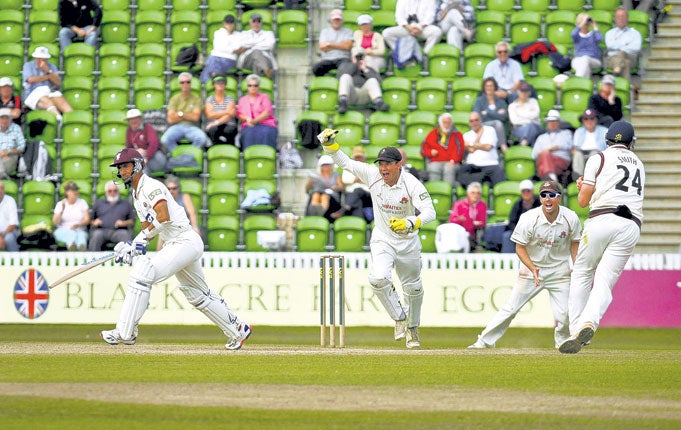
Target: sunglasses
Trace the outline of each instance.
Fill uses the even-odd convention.
[[[173,187],[168,187],[168,190],[173,191],[173,190],[177,190],[180,188],[176,186]]]
[[[506,53],[510,52],[507,50],[497,50],[499,51],[495,51],[500,54]]]
[[[190,81],[181,81],[178,83],[183,84],[189,84],[192,82]]]
[[[561,193],[543,191],[545,192],[543,192],[540,193],[540,197],[546,199],[554,199],[561,195],[559,194]]]
[[[249,84],[246,86],[251,87],[259,87],[259,85],[257,84]]]

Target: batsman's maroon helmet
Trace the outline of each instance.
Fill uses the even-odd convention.
[[[143,162],[143,158],[141,154],[136,150],[132,148],[125,148],[118,152],[114,158],[114,161],[109,165],[112,167],[116,167],[121,164],[130,163],[135,163],[135,159]]]

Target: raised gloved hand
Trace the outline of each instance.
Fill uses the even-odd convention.
[[[320,142],[325,148],[328,151],[336,151],[340,148],[339,144],[334,141],[340,130],[330,129],[332,128],[327,128],[318,135],[317,137]]]
[[[421,225],[421,219],[414,217],[400,218],[394,217],[390,217],[388,221],[388,225],[391,230],[397,233],[403,234],[410,233],[414,231],[419,229]]]
[[[128,241],[126,242],[119,242],[114,248],[115,257],[114,260],[117,263],[122,263],[132,265],[133,257],[146,254],[147,250],[147,245],[146,241]]]

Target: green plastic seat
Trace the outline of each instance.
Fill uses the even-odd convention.
[[[276,22],[276,35],[278,40],[277,47],[307,47],[309,42],[308,35],[308,16],[305,11],[297,10],[282,10],[277,13]]]
[[[99,96],[98,101],[99,109],[104,110],[125,110],[128,104],[129,92],[129,81],[127,77],[103,77],[98,80],[98,92]]]
[[[464,111],[454,110],[449,112],[451,116],[454,124],[461,133],[464,133],[470,129],[469,121],[470,111]]]
[[[243,185],[243,189],[244,195],[249,192],[247,191],[264,189],[266,191],[271,195],[276,192],[276,180],[270,179],[256,179],[246,178]]]
[[[239,183],[235,180],[218,180],[212,179],[208,182],[207,189],[207,207],[209,212],[209,216],[223,216],[236,214],[239,207]]]
[[[579,117],[583,112],[583,110],[578,111],[562,110],[560,111],[561,119],[566,122],[567,122],[576,128],[580,127],[582,125],[580,119],[579,121]]]
[[[351,147],[360,144],[364,136],[365,122],[365,118],[364,114],[358,111],[349,111],[343,114],[335,114],[333,118],[333,123],[332,128],[340,130],[340,133],[337,139],[345,146]]]
[[[90,110],[93,103],[93,98],[94,94],[93,90],[94,84],[92,77],[78,76],[65,76],[62,82],[62,93],[64,97],[69,103],[74,110]]]
[[[164,71],[166,64],[167,53],[164,45],[159,43],[145,43],[143,44],[137,44],[135,50],[135,69],[136,77],[161,77]]]
[[[444,111],[447,100],[447,81],[441,78],[431,77],[426,77],[416,81],[415,85],[416,95],[416,103],[418,110],[423,111],[435,112],[440,113]]]
[[[450,211],[452,207],[453,201],[452,195],[453,191],[453,187],[449,182],[443,181],[432,180],[424,183],[426,189],[430,195],[434,207],[436,212],[436,217],[439,221],[444,222],[448,221]]]
[[[504,166],[506,178],[511,181],[521,181],[525,179],[530,179],[536,174],[536,163],[532,156],[532,148],[528,146],[515,145],[508,148],[504,155]]]
[[[478,43],[491,44],[495,44],[500,41],[505,37],[506,29],[506,17],[505,12],[489,9],[487,10],[476,12],[476,28],[475,41]]]
[[[116,145],[122,148],[125,144],[126,132],[128,125],[124,111],[110,111],[104,110],[99,112],[97,120],[98,126],[98,138],[100,139],[99,146]]]
[[[266,215],[251,215],[246,218],[243,223],[244,239],[244,244],[246,248],[246,251],[266,251],[268,250],[257,243],[257,231],[271,231],[276,230],[276,221],[272,216]]]
[[[593,81],[589,78],[572,76],[563,83],[561,89],[561,104],[564,109],[572,111],[583,111],[587,108],[588,102],[594,88]]]
[[[208,39],[207,47],[209,48],[207,50],[208,54],[212,50],[215,30],[216,31],[223,27],[223,22],[226,15],[230,14],[234,17],[236,23],[236,12],[230,13],[230,9],[220,8],[222,9],[213,9],[209,7],[206,13],[205,24],[206,22],[206,36]]]
[[[227,252],[236,251],[239,239],[239,222],[238,217],[232,216],[210,216],[207,221],[206,237],[209,251],[218,252]]]
[[[170,157],[176,157],[182,154],[189,154],[196,160],[197,167],[184,166],[182,167],[175,167],[170,170],[178,176],[198,176],[203,170],[203,149],[192,145],[184,145],[180,145],[173,149]]]
[[[308,90],[309,92],[308,98],[309,110],[318,111],[329,113],[333,113],[337,110],[338,96],[338,81],[335,77],[327,76],[322,76],[318,77],[314,77],[310,82]]]
[[[53,183],[48,181],[26,181],[22,186],[22,206],[24,211],[24,215],[45,214],[51,215],[55,206],[55,187]]]
[[[580,219],[583,221],[588,218],[589,212],[589,206],[583,207],[579,206],[578,198],[579,190],[575,182],[571,182],[566,189],[567,197],[567,201],[566,206],[576,212]]]
[[[549,9],[549,7],[553,0],[520,0],[521,10],[526,11],[533,11],[542,13],[546,13]]]
[[[23,49],[23,45],[19,43],[0,43],[0,67],[4,76],[20,75],[23,67],[23,58],[24,54]]]
[[[452,102],[454,110],[471,112],[474,104],[482,87],[482,80],[478,78],[466,76],[468,77],[463,77],[456,80],[452,83]]]
[[[500,222],[507,221],[513,205],[520,198],[519,181],[502,181],[494,185],[493,190],[493,197],[492,208],[494,215],[487,222]]]
[[[499,11],[509,13],[514,9],[515,4],[515,0],[486,0],[485,5],[490,10]]]
[[[127,76],[130,66],[131,52],[129,44],[119,43],[109,43],[107,44],[102,44],[99,50],[99,69],[103,77],[120,77]]]
[[[138,43],[161,43],[165,36],[166,26],[166,13],[164,9],[158,10],[153,10],[150,8],[146,10],[138,10],[135,16],[135,26],[136,30],[135,35]]]
[[[444,43],[440,43],[433,46],[428,55],[428,70],[430,76],[444,79],[451,82],[456,76],[459,71],[460,61],[460,53],[459,49],[451,45]]]
[[[196,212],[199,224],[201,224],[201,218],[202,217],[198,216],[199,212],[203,207],[203,191],[204,189],[202,181],[188,178],[184,179],[180,179],[180,188],[181,192],[190,196]]]
[[[228,11],[236,9],[237,4],[239,0],[205,0],[208,6],[208,10],[217,10]]]
[[[628,13],[628,19],[629,17],[628,26],[637,30],[641,34],[642,42],[642,47],[644,48],[648,47],[650,40],[650,33],[651,21],[650,15],[646,11],[636,10],[629,10]]]
[[[7,0],[3,1],[2,9],[5,10],[20,10],[23,8],[24,4],[24,0]]]
[[[208,167],[208,172],[211,180],[226,180],[224,179],[232,180],[237,179],[240,172],[240,152],[238,148],[232,145],[214,145],[208,149],[207,153]]]
[[[392,76],[383,80],[381,84],[384,102],[390,106],[390,112],[404,113],[408,112],[409,108],[412,103],[412,83],[408,78]]]
[[[407,145],[421,145],[426,136],[431,130],[437,126],[437,114],[433,112],[414,111],[406,115],[405,120],[405,136]]]
[[[44,120],[47,124],[41,135],[35,136],[35,139],[43,140],[49,145],[53,143],[57,136],[57,120],[54,114],[51,113],[44,110],[31,110],[26,113],[25,120],[26,128],[25,135],[28,139],[29,135],[29,124],[36,120]]]
[[[474,43],[464,47],[464,69],[466,77],[471,77],[482,78],[486,67],[488,63],[496,58],[494,44]]]
[[[33,10],[52,10],[57,11],[58,7],[59,0],[31,0],[30,3]]]
[[[24,19],[25,19],[23,10],[3,10],[0,16],[0,40],[6,43],[17,43],[21,41],[24,35]]]
[[[606,35],[607,31],[611,29],[613,25],[613,13],[619,5],[620,0],[615,0],[618,4],[618,6],[610,8],[603,8],[601,7],[592,9],[588,13],[597,24],[600,31],[602,35]],[[606,42],[602,41],[601,48],[605,48],[605,43]]]
[[[540,107],[541,116],[544,116],[550,109],[554,109],[557,101],[556,90],[556,85],[552,78],[540,76],[526,78],[527,82],[531,84],[535,90],[537,95],[536,99]]]
[[[300,130],[298,130],[298,126],[302,121],[307,120],[313,120],[318,122],[321,124],[321,128],[324,129],[329,126],[329,117],[327,113],[318,111],[302,111],[296,119],[296,137],[299,142],[301,139]]]
[[[352,10],[356,11],[365,12],[371,9],[374,4],[374,0],[344,0],[344,6],[345,10]]]
[[[194,11],[198,10],[202,3],[202,0],[171,0],[171,4],[174,11]]]
[[[382,147],[389,146],[393,146],[397,145],[400,138],[401,130],[401,118],[399,114],[394,112],[375,112],[370,115],[368,133],[369,144]]]
[[[365,219],[360,217],[346,215],[335,220],[333,226],[334,248],[334,252],[363,252],[366,244],[366,234],[367,224]]]
[[[110,166],[114,159],[116,154],[124,148],[124,142],[120,145],[110,144],[105,145],[99,144],[97,151],[99,182],[117,179],[116,178],[117,168]]]
[[[330,223],[326,218],[319,216],[306,216],[299,219],[296,225],[296,250],[300,252],[324,252],[329,241],[329,229]]]
[[[201,23],[202,17],[201,13],[198,9],[192,10],[181,10],[173,9],[170,16],[170,33],[173,43],[195,43],[201,36]]]
[[[272,80],[264,76],[259,78],[259,92],[267,94],[271,101],[274,101],[274,84]],[[242,79],[240,87],[242,94],[247,94],[247,85],[248,83],[246,79]]]
[[[71,111],[63,114],[62,133],[62,137],[64,141],[64,146],[71,145],[89,145],[93,136],[94,122],[92,111]]]
[[[510,37],[513,44],[534,42],[541,37],[542,25],[542,17],[539,12],[522,10],[523,11],[517,11],[510,15]]]
[[[416,81],[420,79],[423,71],[422,65],[419,63],[414,63],[406,66],[404,68],[400,69],[396,67],[393,67],[394,76],[407,78],[412,81]]]
[[[268,145],[253,145],[248,147],[243,151],[244,163],[244,173],[248,179],[272,179],[277,173],[276,150]]]
[[[165,102],[165,78],[159,77],[143,77],[141,78],[135,78],[133,83],[134,97],[134,105],[142,111],[150,110],[163,109]]]
[[[437,252],[435,244],[436,230],[439,223],[437,220],[435,220],[421,226],[418,233],[421,243],[422,248],[421,251],[423,253],[433,253]]]
[[[61,172],[66,178],[75,179],[89,179],[93,172],[94,152],[91,145],[80,145],[66,144],[61,149]]]
[[[556,8],[559,10],[564,10],[578,12],[576,13],[582,12],[586,3],[586,0],[556,0]]]
[[[89,44],[83,43],[73,43],[67,46],[64,51],[64,70],[66,76],[83,76],[88,77],[92,76],[95,68],[95,48]]]
[[[60,29],[59,18],[58,14],[56,10],[39,10],[31,9],[29,16],[29,31],[28,35],[32,43],[50,43],[56,41]],[[21,13],[21,30],[23,35],[23,10]],[[7,40],[3,38],[2,40]]]
[[[117,10],[125,10],[129,9],[132,2],[132,0],[101,0],[100,3],[104,11],[108,11],[106,12]]]
[[[421,145],[405,145],[400,148],[404,150],[407,160],[407,164],[409,164],[414,168],[421,170],[425,170],[425,161],[421,153]]]
[[[561,44],[569,46],[572,46],[571,32],[575,25],[576,14],[574,11],[567,8],[560,8],[545,15],[545,33],[547,40],[554,44]]]
[[[590,4],[591,4],[592,8],[596,10],[608,10],[613,11],[622,5],[622,0],[591,0]],[[598,22],[599,26],[600,29],[600,22]]]
[[[131,15],[129,11],[125,10],[111,10],[105,9],[102,17],[100,33],[104,44],[113,43],[129,43],[128,40],[132,37],[131,28]]]
[[[14,202],[18,202],[18,187],[17,183],[10,179],[2,179],[4,180],[0,180],[0,182],[2,182],[4,186],[5,194],[10,196],[16,201]]]

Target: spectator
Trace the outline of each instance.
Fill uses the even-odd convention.
[[[23,97],[25,106],[33,110],[41,109],[49,111],[56,116],[57,120],[61,122],[63,113],[69,112],[73,110],[69,103],[58,89],[61,85],[61,79],[54,64],[46,62],[51,56],[46,47],[40,46],[35,48],[32,54],[34,61],[28,62],[23,65],[22,76],[24,90]]]
[[[259,93],[259,87],[260,79],[258,75],[252,74],[246,77],[247,85],[247,94],[242,96],[238,101],[237,110],[237,115],[241,123],[241,128],[240,143],[242,151],[250,146],[259,144],[268,145],[276,149],[278,135],[277,122],[273,114],[273,109],[271,101],[266,93]]]
[[[344,189],[345,199],[341,209],[331,214],[332,218],[336,219],[342,216],[347,215],[362,217],[369,223],[373,221],[373,214],[372,201],[370,191],[367,185],[363,183],[360,179],[348,170],[344,169],[341,176],[341,180]],[[356,146],[352,149],[351,158],[357,161],[366,162],[366,153],[362,145]]]
[[[463,136],[453,123],[452,116],[448,113],[443,113],[438,118],[438,126],[429,132],[422,145],[421,154],[426,161],[426,169],[428,173],[429,180],[444,180],[456,188],[456,173],[465,154],[465,145]]]
[[[639,0],[641,1],[633,0],[622,0],[622,7],[627,10],[635,10],[644,11],[649,13],[651,8],[655,2],[655,0]],[[656,3],[660,4],[659,8],[661,9],[664,5],[665,1],[661,0]]]
[[[424,53],[427,55],[431,48],[441,40],[442,35],[442,31],[436,24],[436,15],[437,9],[435,0],[398,0],[395,7],[395,19],[397,26],[389,27],[384,30],[382,34],[387,44],[393,51],[398,39],[408,36],[412,36],[419,40],[425,40]]]
[[[389,106],[383,102],[382,95],[382,90],[380,84],[380,76],[377,72],[366,65],[364,48],[357,47],[353,49],[352,61],[341,64],[338,70],[339,82],[338,97],[339,95],[338,112],[342,114],[347,112],[348,104],[359,105],[364,105],[372,102],[376,111],[385,111],[389,110]]]
[[[612,69],[614,74],[623,77],[629,81],[631,80],[631,70],[637,63],[642,43],[642,35],[635,29],[628,27],[628,15],[626,9],[620,7],[615,11],[614,16],[615,26],[606,32],[605,37],[605,41],[607,52],[607,66]]]
[[[59,5],[59,13],[61,29],[59,33],[59,39],[60,47],[62,51],[73,42],[76,37],[84,39],[84,42],[95,47],[98,36],[98,31],[102,18],[102,10],[98,3],[91,0],[60,0]]]
[[[508,110],[510,122],[512,126],[511,136],[522,146],[533,145],[537,137],[543,130],[539,118],[540,110],[539,105],[536,99],[530,96],[531,90],[531,86],[524,82],[518,87],[518,98],[510,104]]]
[[[508,222],[502,235],[502,244],[501,253],[515,253],[515,243],[511,241],[511,237],[522,214],[533,208],[541,206],[541,203],[538,196],[534,192],[534,186],[531,180],[527,179],[520,182],[519,186],[521,194],[521,197],[513,205],[510,212]]]
[[[241,47],[236,52],[239,56],[237,63],[237,67],[241,69],[251,69],[255,74],[272,78],[274,72],[277,68],[277,64],[274,55],[276,41],[273,31],[262,30],[262,19],[259,13],[253,13],[249,19],[251,29],[241,33],[240,38]]]
[[[83,199],[79,198],[79,188],[72,180],[64,184],[65,198],[59,201],[55,206],[52,222],[55,227],[54,236],[56,241],[65,243],[69,251],[77,250],[85,252],[88,236],[86,228],[90,223],[89,208],[87,203]]]
[[[595,111],[591,109],[586,109],[579,119],[582,124],[575,132],[573,137],[572,158],[572,176],[575,181],[581,176],[583,176],[585,163],[589,157],[606,149],[607,147],[605,139],[607,128],[597,123],[597,115]]]
[[[300,1],[298,0],[284,0],[284,9],[288,10],[293,9],[299,9],[300,7]]]
[[[498,85],[496,81],[493,77],[489,77],[483,80],[483,93],[477,97],[473,106],[472,110],[480,113],[483,125],[493,127],[497,135],[498,145],[503,152],[507,150],[506,125],[508,121],[508,105],[504,99],[497,96]]]
[[[235,31],[235,19],[233,15],[227,14],[224,18],[222,27],[214,32],[213,45],[210,55],[206,58],[206,62],[200,76],[201,83],[205,84],[208,80],[217,75],[225,75],[236,68],[237,60],[238,56],[236,52],[241,46],[240,33]]]
[[[0,77],[0,108],[6,108],[10,109],[11,117],[14,123],[21,126],[21,118],[23,110],[22,111],[21,99],[19,95],[14,95],[13,90],[13,85],[12,80],[8,77]]]
[[[620,98],[616,95],[615,86],[615,78],[611,75],[606,75],[601,79],[599,91],[591,95],[588,102],[588,108],[594,110],[598,115],[598,123],[608,128],[612,122],[619,120],[623,117],[622,102]]]
[[[591,18],[587,13],[581,13],[577,16],[576,25],[571,34],[574,46],[574,56],[571,62],[571,66],[575,71],[575,76],[591,78],[592,70],[602,66],[601,59],[602,56],[599,44],[604,39],[598,28],[596,21]]]
[[[189,139],[193,145],[202,148],[206,146],[208,138],[199,126],[201,115],[201,102],[200,98],[191,92],[191,82],[192,76],[189,72],[184,72],[179,75],[180,93],[170,98],[167,108],[167,122],[169,126],[161,138],[161,142],[163,146],[169,154],[178,146],[178,141],[184,138]]]
[[[466,197],[456,201],[453,205],[450,213],[449,222],[461,225],[469,233],[470,249],[475,249],[478,243],[477,236],[482,233],[486,225],[487,215],[487,208],[486,204],[482,199],[482,185],[478,182],[471,182],[466,189]]]
[[[354,42],[354,46],[363,48],[365,53],[364,59],[368,67],[379,73],[386,67],[385,52],[386,54],[384,39],[380,33],[373,31],[373,18],[367,14],[363,14],[356,19],[360,30],[356,30],[353,35]]]
[[[233,98],[225,93],[226,81],[226,77],[222,76],[215,76],[212,80],[215,93],[207,98],[204,107],[205,118],[210,121],[206,126],[206,131],[213,144],[227,144],[234,145],[236,136],[238,131],[236,120],[236,105]]]
[[[10,109],[6,108],[0,108],[0,179],[8,179],[10,174],[16,171],[19,159],[25,148],[26,144],[24,136],[20,126],[12,122]]]
[[[17,241],[19,227],[18,214],[16,202],[12,196],[6,195],[4,183],[0,181],[0,250],[6,250],[10,252],[16,252],[20,250]]]
[[[571,160],[572,138],[572,132],[567,129],[561,129],[560,124],[561,120],[559,112],[555,109],[550,110],[545,118],[546,124],[546,132],[538,136],[533,148],[532,156],[536,161],[538,176],[543,180],[549,179],[558,182],[560,177],[565,184],[565,175],[569,170]]]
[[[464,2],[461,0],[442,0],[438,11],[437,18],[439,27],[446,36],[447,44],[457,47],[462,54],[463,50],[463,40],[469,41],[472,40],[473,33],[469,28],[463,13],[464,9]]]
[[[173,175],[168,175],[165,181],[165,184],[176,203],[184,209],[188,219],[189,219],[191,227],[197,234],[201,235],[197,218],[197,212],[190,195],[181,192],[181,186],[179,178]],[[157,241],[157,251],[163,248],[163,240],[159,237]]]
[[[167,171],[167,158],[164,153],[160,149],[158,135],[155,129],[149,124],[143,123],[141,110],[135,109],[130,109],[126,115],[129,125],[126,131],[126,147],[133,148],[137,150],[144,159],[145,172]]]
[[[126,242],[132,240],[132,228],[135,219],[135,215],[131,203],[126,199],[121,199],[119,189],[114,181],[108,181],[105,186],[105,198],[97,200],[94,205],[92,215],[93,219],[90,224],[90,238],[88,246],[88,250],[94,252],[101,251],[104,245],[108,243],[115,244],[119,242]]]
[[[495,44],[496,59],[488,63],[483,74],[483,78],[493,77],[497,83],[498,88],[496,92],[497,97],[505,99],[510,103],[514,101],[519,96],[517,92],[521,83],[525,80],[520,63],[510,57],[510,46],[507,41],[502,41]]]
[[[350,53],[353,43],[353,34],[351,30],[343,26],[343,15],[341,9],[335,9],[330,12],[329,19],[331,26],[321,30],[318,43],[321,60],[317,63],[313,65],[312,71],[315,76],[323,76],[332,70],[336,70],[341,64],[350,60]]]
[[[505,180],[505,174],[503,169],[499,163],[499,157],[497,149],[497,139],[496,134],[493,128],[482,124],[480,114],[476,112],[471,112],[469,116],[469,124],[471,129],[463,135],[464,141],[466,145],[467,154],[465,162],[459,169],[458,182],[465,187],[474,182],[489,182],[492,187],[499,182]]]
[[[341,208],[340,203],[341,193],[343,190],[343,183],[340,175],[334,168],[334,163],[332,158],[328,155],[322,155],[318,161],[318,165],[317,174],[312,174],[308,180],[305,189],[310,194],[310,198],[306,215],[319,216],[325,216],[331,223],[335,219],[330,215]]]

